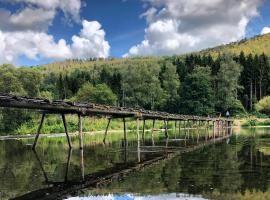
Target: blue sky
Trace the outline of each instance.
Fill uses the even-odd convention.
[[[57,0],[50,1],[38,0],[0,0],[0,63],[12,63],[16,65],[35,65],[72,58],[106,57],[175,55],[198,50],[261,34],[264,27],[264,33],[270,32],[270,1],[266,0],[200,0],[87,0],[67,0],[63,1]]]

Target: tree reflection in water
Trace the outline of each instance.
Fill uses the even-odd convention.
[[[69,152],[66,142],[56,138],[42,139],[37,152],[32,152],[26,141],[0,141],[0,199],[7,199],[25,195],[30,191],[43,191],[47,197],[54,193],[58,199],[69,195],[84,197],[88,199],[98,199],[102,197],[107,197],[113,199],[125,199],[129,197],[135,199],[179,199],[185,194],[194,195],[191,199],[242,199],[246,198],[257,199],[270,199],[269,191],[270,141],[267,129],[246,130],[242,129],[241,133],[235,134],[231,137],[230,141],[202,147],[186,153],[181,153],[176,156],[170,157],[174,153],[183,151],[190,147],[197,147],[197,138],[193,140],[190,132],[190,140],[181,140],[173,134],[168,141],[163,137],[152,137],[151,132],[138,151],[136,141],[129,141],[128,146],[123,146],[123,141],[110,143],[105,146],[98,143],[87,145],[83,152],[76,148]],[[96,187],[89,182],[101,177],[138,166],[142,166],[139,171],[118,177]],[[157,158],[161,158],[155,165],[144,167],[143,164]],[[161,159],[169,156],[170,159],[163,160]],[[138,154],[140,159],[138,164]]]

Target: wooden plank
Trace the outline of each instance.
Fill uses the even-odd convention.
[[[166,113],[167,112],[152,111],[140,109],[127,108],[123,108],[111,106],[88,103],[80,103],[65,101],[50,101],[46,99],[34,98],[13,96],[11,95],[0,94],[0,107],[8,107],[13,108],[28,109],[39,110],[48,112],[62,114],[60,113],[69,114],[79,114],[83,116],[111,116],[115,118],[133,117],[137,118],[148,119],[153,119],[171,121],[187,120],[198,121],[208,121],[219,120],[216,118],[197,116],[182,115]],[[225,118],[224,120],[231,122],[233,121],[233,119]]]

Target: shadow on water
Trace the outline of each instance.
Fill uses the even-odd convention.
[[[228,138],[218,139],[208,138],[191,131],[189,135],[177,135],[171,132],[168,140],[161,134],[156,134],[155,138],[148,135],[138,148],[136,139],[130,139],[126,146],[119,135],[113,136],[120,139],[113,140],[104,146],[101,139],[86,138],[86,146],[83,151],[76,147],[76,141],[73,137],[74,149],[69,150],[64,138],[43,138],[36,151],[32,151],[28,143],[33,142],[28,140],[14,141],[0,141],[0,199],[59,199],[77,197],[88,199],[134,199],[138,198],[143,199],[189,199],[189,195],[194,195],[190,199],[240,199],[246,195],[248,191],[256,191],[259,198],[258,192],[268,195],[270,175],[269,171],[270,161],[270,138],[268,129],[244,130]]]

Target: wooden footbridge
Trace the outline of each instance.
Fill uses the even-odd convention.
[[[144,135],[145,120],[153,120],[153,130],[155,125],[155,121],[158,120],[164,121],[165,129],[165,136],[168,137],[168,122],[175,122],[175,127],[178,122],[180,131],[180,124],[183,123],[185,127],[193,124],[197,124],[199,125],[204,122],[208,124],[213,123],[213,133],[212,137],[216,138],[216,129],[218,129],[217,137],[221,134],[221,130],[232,125],[233,119],[227,118],[207,117],[172,114],[164,112],[146,110],[121,107],[108,106],[90,103],[79,103],[67,101],[51,101],[46,99],[23,97],[16,96],[4,94],[0,94],[0,107],[16,108],[23,109],[29,109],[43,112],[42,113],[41,122],[40,122],[33,146],[35,148],[38,140],[45,117],[48,114],[60,114],[62,118],[68,143],[70,148],[72,147],[68,131],[67,126],[65,115],[68,114],[74,114],[78,115],[78,129],[80,145],[81,150],[83,147],[83,140],[82,121],[82,117],[86,116],[90,116],[107,117],[108,121],[107,127],[105,131],[104,138],[104,143],[105,141],[109,126],[112,119],[120,118],[123,119],[124,129],[124,141],[126,142],[127,138],[126,123],[126,118],[134,118],[137,122],[137,131],[136,129],[138,144],[140,143],[139,137],[140,131],[140,121],[143,121],[142,133],[143,137]]]

